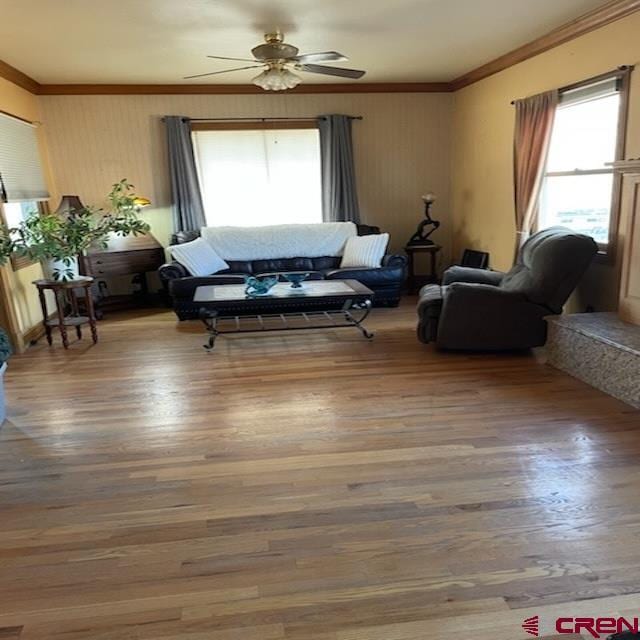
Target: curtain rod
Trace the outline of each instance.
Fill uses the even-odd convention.
[[[626,73],[629,73],[634,70],[635,66],[633,65],[621,65],[614,70],[588,79],[563,86],[557,90],[561,93],[566,92],[584,85],[598,82],[599,80],[603,80],[609,77],[621,76]],[[511,105],[514,105],[521,99],[511,100]]]
[[[253,122],[284,121],[316,121],[317,119],[326,116],[319,116],[315,117],[266,117],[262,118],[258,117],[239,117],[217,118],[184,118],[184,120],[195,122]],[[346,116],[350,119],[355,120],[362,120],[364,116]],[[163,116],[162,121],[166,120]]]

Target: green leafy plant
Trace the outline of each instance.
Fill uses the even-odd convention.
[[[53,260],[60,261],[64,267],[53,274],[56,279],[64,280],[73,277],[72,265],[76,258],[92,246],[107,247],[109,235],[114,234],[125,236],[130,234],[137,235],[146,234],[150,226],[138,217],[138,208],[149,201],[135,195],[133,185],[124,179],[113,185],[107,197],[110,204],[110,211],[88,207],[66,211],[60,215],[53,213],[42,214],[37,212],[30,213],[18,227],[9,229],[4,225],[0,225],[0,264],[4,263],[12,253],[25,255],[34,260]]]

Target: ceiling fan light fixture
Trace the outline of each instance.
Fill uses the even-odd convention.
[[[266,70],[261,73],[252,80],[253,84],[267,91],[281,91],[294,88],[301,82],[301,78],[285,68],[277,68],[273,67]]]

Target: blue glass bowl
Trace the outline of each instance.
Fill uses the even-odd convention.
[[[291,288],[297,289],[298,288],[302,288],[302,282],[308,278],[311,274],[304,272],[293,272],[291,273],[284,273],[283,276],[285,279],[291,283]]]
[[[251,276],[245,276],[245,294],[250,297],[262,296],[269,295],[270,290],[278,283],[278,277],[268,277],[258,278]]]

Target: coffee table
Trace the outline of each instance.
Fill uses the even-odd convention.
[[[362,325],[370,312],[374,293],[356,280],[319,280],[305,282],[302,288],[293,288],[290,284],[278,283],[264,296],[250,296],[246,294],[244,285],[209,285],[197,287],[193,301],[200,304],[200,316],[209,335],[208,343],[204,347],[209,351],[213,350],[217,336],[222,334],[341,328],[356,327],[366,339],[371,339],[375,336]]]

